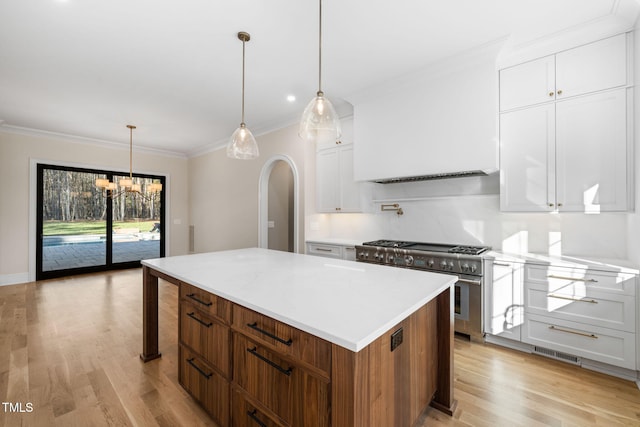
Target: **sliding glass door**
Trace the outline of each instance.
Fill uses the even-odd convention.
[[[39,164],[37,170],[37,207],[36,276],[37,280],[87,272],[134,267],[140,265],[140,260],[164,256],[164,190],[151,198],[135,193],[121,193],[109,198],[107,193],[95,186],[96,179],[101,178],[116,182],[125,176],[109,171],[76,168]],[[165,184],[164,177],[134,174],[134,183],[141,184],[142,188],[155,181]]]

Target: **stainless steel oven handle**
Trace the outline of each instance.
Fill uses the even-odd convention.
[[[463,283],[480,286],[482,282],[481,283],[481,279],[469,279],[459,278],[457,281],[457,283]]]

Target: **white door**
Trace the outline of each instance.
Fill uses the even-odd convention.
[[[340,208],[339,181],[340,170],[339,161],[339,153],[337,148],[333,148],[322,150],[317,152],[316,170],[316,180],[317,204],[316,208],[318,212],[335,212]]]
[[[557,185],[559,209],[563,211],[586,212],[615,211],[623,211],[627,209],[627,89],[621,89],[613,91],[602,92],[557,103],[556,109]]]
[[[539,106],[501,114],[500,121],[500,129],[501,211],[550,211],[555,209],[555,122],[554,118],[555,108],[554,104],[547,104]]]

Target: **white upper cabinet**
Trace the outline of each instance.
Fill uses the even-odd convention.
[[[587,212],[624,211],[633,209],[633,194],[631,161],[633,141],[632,120],[633,89],[628,83],[630,62],[627,56],[627,34],[623,34],[500,71],[500,127],[501,210],[531,212],[542,211]],[[555,64],[555,86],[549,86],[551,64]]]
[[[342,138],[334,143],[317,146],[316,161],[316,195],[317,199],[316,210],[320,212],[332,213],[351,212],[362,212],[361,195],[361,188],[362,184],[354,180],[353,165],[353,141],[352,120],[344,120],[342,124],[343,128]]]
[[[500,70],[500,110],[505,111],[584,94],[601,90],[627,85],[627,50],[626,33],[612,37],[515,66]]]

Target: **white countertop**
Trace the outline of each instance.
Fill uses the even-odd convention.
[[[319,238],[315,239],[310,239],[306,240],[306,243],[327,244],[346,246],[353,246],[360,245],[364,242],[360,240],[347,239],[339,238]]]
[[[362,263],[256,248],[244,249],[144,260],[142,264],[248,308],[278,320],[355,352],[359,351],[456,282],[456,276]]]
[[[550,255],[531,253],[508,253],[497,251],[491,251],[481,255],[485,258],[493,258],[505,261],[520,262],[525,262],[534,264],[551,265],[570,268],[581,268],[619,273],[639,274],[640,270],[637,265],[628,260],[620,259],[588,258],[576,256],[569,256],[565,255],[561,256]]]

